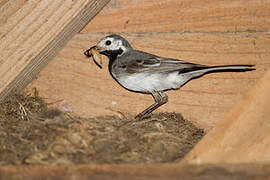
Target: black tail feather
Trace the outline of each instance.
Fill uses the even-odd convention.
[[[210,70],[204,73],[205,74],[217,72],[239,72],[252,71],[257,69],[251,67],[254,67],[254,65],[225,65],[223,66],[195,66],[187,68],[182,68],[184,69],[179,70],[179,74],[193,72],[195,72],[201,70],[208,69]],[[239,69],[213,69],[216,68],[224,68],[222,67],[226,68],[231,67],[239,67]]]

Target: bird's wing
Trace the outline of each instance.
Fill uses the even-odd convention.
[[[183,73],[202,69],[208,67],[203,65],[191,63],[180,60],[158,57],[151,57],[147,58],[144,58],[134,59],[128,62],[127,63],[125,67],[127,72],[130,73],[139,73],[146,72],[144,73],[163,72],[167,72],[178,71],[181,73]]]

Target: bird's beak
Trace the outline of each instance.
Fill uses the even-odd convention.
[[[106,50],[98,46],[94,46],[84,52],[84,54],[85,56],[90,57],[92,56],[92,53],[91,53],[93,50],[99,53],[103,52],[104,51]]]
[[[88,57],[92,57],[92,53],[90,52],[94,49],[95,50],[97,50],[96,46],[94,46],[84,52],[84,55]]]
[[[88,57],[93,57],[93,59],[95,63],[98,67],[102,69],[102,66],[99,64],[102,64],[102,58],[100,56],[100,48],[97,47],[99,46],[94,46],[84,52],[84,55]],[[97,62],[98,61],[100,62]]]

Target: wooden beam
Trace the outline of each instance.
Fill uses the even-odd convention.
[[[218,163],[250,163],[255,162],[266,163],[270,163],[270,134],[269,136],[270,128],[270,113],[269,109],[270,105],[270,71],[268,71],[263,78],[258,81],[258,82],[245,97],[241,103],[237,105],[227,117],[216,125],[196,146],[186,157],[184,160],[189,163],[199,164]]]
[[[215,179],[233,180],[252,179],[258,180],[261,179],[270,179],[270,164],[220,164],[200,165],[202,166],[183,164],[182,165],[176,164],[152,164],[144,165],[140,164],[108,165],[103,165],[87,165],[65,166],[0,166],[0,176],[10,180],[17,180],[19,176],[20,179],[35,180],[37,179],[42,180],[52,179],[63,180],[85,180],[89,179],[94,180],[126,180],[124,179],[135,180],[139,179],[146,180],[161,180],[168,179],[172,180],[185,179],[191,180],[202,179],[208,180]]]
[[[20,90],[35,78],[42,68],[46,66],[50,59],[55,56],[62,47],[78,32],[104,7],[109,0],[89,0],[83,1],[75,0],[39,0],[35,1],[31,0],[27,1],[23,0],[9,0],[1,2],[0,21],[0,101],[1,101],[12,92]]]
[[[221,0],[159,0],[112,0],[104,10],[92,21],[83,29],[83,32],[211,32],[231,32],[254,31],[268,31],[270,28],[270,7],[270,0],[235,0],[231,1]]]

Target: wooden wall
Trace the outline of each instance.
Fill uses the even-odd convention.
[[[89,32],[231,32],[254,31],[268,31],[270,27],[269,8],[270,4],[269,0],[203,0],[199,1],[195,0],[111,0],[105,9],[84,28],[82,32],[88,33]]]
[[[139,94],[127,91],[118,85],[110,76],[106,68],[98,69],[90,59],[86,59],[83,54],[84,50],[94,45],[103,37],[111,32],[119,33],[127,39],[135,48],[162,56],[175,58],[208,65],[235,64],[255,64],[257,71],[242,73],[228,73],[210,74],[190,82],[180,90],[168,92],[169,102],[165,105],[158,109],[158,111],[180,112],[188,119],[208,130],[225,117],[228,112],[238,103],[239,103],[247,92],[265,72],[269,67],[270,51],[270,37],[269,33],[270,21],[270,0],[240,0],[231,1],[219,0],[204,0],[200,1],[192,0],[114,0],[109,3],[83,30],[72,39],[31,84],[28,88],[36,87],[49,102],[61,101],[55,105],[61,108],[67,107],[77,114],[84,116],[110,115],[122,113],[135,115],[151,104],[153,100],[150,95]],[[104,67],[108,61],[104,57]]]

